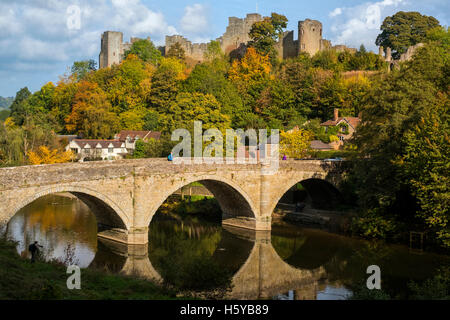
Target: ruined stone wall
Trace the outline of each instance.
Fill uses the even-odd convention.
[[[230,17],[228,26],[225,33],[217,40],[221,43],[222,51],[228,54],[234,50],[238,49],[242,44],[246,45],[250,40],[249,33],[254,23],[264,20],[260,14],[247,14],[246,18],[242,19],[235,17]]]
[[[185,53],[186,58],[194,60],[197,62],[200,62],[204,60],[204,55],[206,51],[207,47],[207,43],[196,44],[198,43],[193,43],[184,37],[180,35],[176,35],[172,36],[166,36],[166,40],[165,55],[169,51],[171,47],[177,43],[179,43],[183,49]]]
[[[281,38],[277,43],[275,47],[280,58],[284,59],[296,57],[298,54],[298,41],[294,41],[294,32],[292,31],[286,31]]]
[[[425,45],[423,43],[419,43],[417,44],[409,47],[405,53],[401,54],[400,58],[398,60],[394,60],[392,56],[392,49],[388,46],[385,50],[382,46],[380,47],[379,48],[379,54],[385,61],[389,63],[388,70],[389,71],[400,68],[400,63],[405,62],[411,60],[417,51],[419,49]]]
[[[354,52],[357,50],[341,46],[332,46],[330,41],[322,38],[323,27],[320,21],[307,19],[298,23],[299,40],[294,40],[294,31],[285,31],[282,36],[275,46],[277,52],[280,59],[285,59],[295,57],[301,52],[305,52],[312,56],[321,51],[331,49],[339,51],[348,50]],[[225,32],[221,37],[216,39],[220,44],[222,51],[234,57],[239,57],[245,54],[246,49],[250,39],[249,33],[254,23],[263,21],[264,17],[259,14],[249,14],[244,18],[230,17],[228,25]],[[125,51],[129,49],[134,41],[139,40],[139,38],[131,38],[130,43],[123,43],[123,34],[119,32],[106,31],[102,36],[102,40],[101,51],[99,61],[100,68],[108,67],[121,62]],[[165,46],[158,48],[165,56],[172,46],[178,42],[184,50],[188,62],[196,64],[204,61],[204,55],[207,49],[207,43],[193,43],[186,38],[180,35],[166,36],[165,42]]]
[[[406,53],[402,54],[399,60],[401,62],[407,61],[411,60],[418,49],[424,46],[424,44],[423,43],[419,43],[417,44],[408,48]]]

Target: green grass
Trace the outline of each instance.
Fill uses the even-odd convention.
[[[88,269],[81,269],[81,290],[68,290],[66,284],[67,279],[70,275],[66,273],[66,267],[57,263],[46,263],[37,261],[34,265],[27,259],[22,258],[16,253],[15,244],[0,239],[0,300],[50,300],[55,299],[82,300],[121,300],[125,299],[138,300],[161,300],[176,299],[176,293],[145,280]]]

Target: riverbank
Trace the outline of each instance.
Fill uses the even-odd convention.
[[[50,300],[54,299],[61,300],[121,300],[125,299],[138,300],[169,300],[178,298],[176,292],[165,289],[147,281],[126,276],[105,273],[105,271],[99,271],[88,269],[81,269],[81,290],[67,290],[66,280],[70,275],[66,274],[66,267],[59,263],[47,263],[38,261],[33,264],[27,259],[21,258],[17,253],[14,243],[0,240],[0,300]]]

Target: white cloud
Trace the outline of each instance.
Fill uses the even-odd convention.
[[[48,81],[57,80],[58,75],[62,75],[74,61],[88,59],[97,59],[100,51],[101,34],[107,30],[124,32],[124,41],[128,41],[130,36],[141,37],[149,37],[158,45],[164,44],[165,35],[176,34],[177,30],[167,22],[163,13],[144,4],[144,0],[33,0],[9,1],[0,0],[0,91],[0,95],[10,95],[21,87],[27,85],[33,90],[37,90],[38,86]],[[68,29],[68,18],[71,13],[67,11],[68,7],[76,4],[80,10],[80,29]],[[11,81],[13,75],[17,78],[16,82]]]
[[[335,17],[342,14],[342,8],[336,8],[336,9],[331,12],[330,12],[329,16],[331,17]]]
[[[208,15],[207,8],[203,5],[199,4],[195,4],[191,6],[187,6],[185,9],[184,15],[181,20],[180,25],[183,32],[190,33],[205,33],[208,29]]]
[[[76,60],[97,58],[100,50],[100,44],[101,34],[107,30],[120,31],[124,33],[124,41],[128,40],[130,36],[145,37],[150,36],[157,45],[163,44],[165,35],[177,33],[175,28],[167,23],[163,14],[144,5],[142,0],[76,0],[69,2],[62,0],[26,0],[14,2],[0,0],[0,71],[1,75],[8,70],[22,72],[32,72],[53,67],[54,73],[61,73]],[[80,8],[80,26],[79,30],[67,28],[67,23],[70,13],[67,12],[68,7],[75,4]],[[0,83],[0,86],[7,86],[7,83]]]
[[[375,41],[384,18],[397,12],[400,8],[405,6],[407,0],[383,0],[376,2],[367,2],[363,4],[352,7],[336,8],[329,15],[332,22],[331,29],[333,36],[332,40],[333,44],[343,44],[354,47],[359,47],[362,43],[368,48],[376,51]]]

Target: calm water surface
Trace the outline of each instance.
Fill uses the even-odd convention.
[[[241,299],[344,299],[352,293],[350,287],[367,279],[366,270],[369,265],[378,265],[382,270],[382,288],[395,297],[407,297],[407,283],[411,280],[419,281],[432,277],[440,266],[450,264],[450,257],[429,253],[418,254],[409,251],[408,247],[359,240],[328,233],[323,231],[287,225],[274,226],[271,233],[253,233],[195,220],[187,221],[174,219],[154,219],[150,226],[148,253],[141,254],[139,260],[143,270],[173,283],[190,283],[207,279],[201,272],[203,267],[210,271],[219,266],[218,272],[233,275],[233,288],[225,297]],[[76,264],[83,268],[94,267],[106,268],[110,271],[119,272],[127,268],[129,258],[115,245],[97,238],[96,219],[84,203],[76,198],[67,196],[51,195],[39,199],[20,211],[12,218],[5,231],[8,238],[17,241],[17,252],[23,256],[28,256],[27,246],[35,240],[43,245],[42,254],[45,260],[58,260],[66,264]]]

